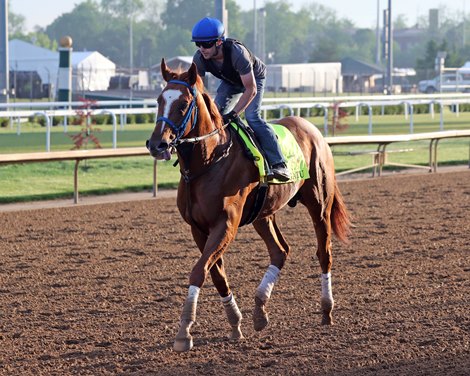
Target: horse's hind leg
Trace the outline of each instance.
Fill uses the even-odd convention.
[[[289,247],[282,235],[276,223],[274,215],[273,216],[255,221],[253,225],[258,233],[262,238],[267,246],[270,258],[270,265],[256,291],[255,298],[255,306],[253,314],[254,330],[259,331],[265,328],[269,321],[266,306],[270,298],[273,288],[279,277],[280,271],[284,265],[289,251]]]
[[[323,325],[333,324],[332,313],[334,305],[334,301],[332,293],[331,282],[332,251],[331,246],[332,229],[331,222],[331,207],[332,203],[325,202],[323,206],[317,199],[315,194],[311,191],[304,191],[302,194],[301,202],[306,206],[313,221],[317,239],[317,250],[316,254],[322,271],[321,276],[321,287],[322,291],[321,298],[322,320]],[[303,189],[307,188],[304,185]]]

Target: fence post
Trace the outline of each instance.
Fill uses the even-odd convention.
[[[116,149],[117,147],[117,122],[115,113],[110,110],[106,110],[106,109],[99,112],[102,114],[107,114],[111,115],[113,123],[113,138],[112,136],[113,142],[113,149]]]
[[[51,126],[51,122],[50,118],[47,114],[46,112],[42,111],[41,112],[37,112],[33,115],[36,116],[44,116],[46,120],[46,151],[49,152],[50,150],[50,140]]]
[[[368,110],[368,134],[371,135],[373,130],[372,125],[372,106],[368,103],[366,103],[362,102],[358,104],[358,108],[361,109],[363,105],[364,106],[367,106]]]

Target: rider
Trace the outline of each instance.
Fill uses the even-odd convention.
[[[234,39],[224,38],[225,29],[222,23],[218,19],[206,17],[195,24],[192,30],[192,40],[198,48],[192,59],[197,66],[200,77],[204,77],[207,71],[220,79],[220,83],[215,100],[225,124],[237,119],[240,113],[245,112],[246,120],[253,130],[265,153],[270,169],[269,177],[288,182],[290,178],[290,173],[287,167],[275,134],[271,127],[261,118],[260,108],[264,90],[266,65],[240,42]]]

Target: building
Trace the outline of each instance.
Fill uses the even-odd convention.
[[[341,63],[337,62],[331,63],[315,63],[293,64],[275,64],[267,65],[266,91],[283,92],[318,92],[333,93],[337,94],[342,92]]]
[[[347,57],[341,60],[341,72],[343,79],[343,88],[344,92],[353,92],[366,93],[374,91],[377,91],[375,80],[375,77],[382,76],[384,71],[381,67],[374,64],[364,62],[350,57]]]

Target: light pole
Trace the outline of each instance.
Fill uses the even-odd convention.
[[[8,1],[0,1],[0,25],[1,33],[2,37],[0,37],[0,102],[8,103],[9,99],[9,68],[8,45]]]
[[[257,50],[257,13],[256,0],[253,0],[253,51],[255,54],[256,55],[258,51]]]
[[[133,0],[129,0],[130,2],[130,10],[129,14],[130,18],[129,33],[129,49],[130,73],[129,78],[130,96],[131,101],[133,97],[132,83],[133,65],[134,65],[133,60]]]
[[[393,90],[393,36],[392,13],[392,0],[388,0],[388,56],[387,67],[388,89],[388,94],[391,95]]]

